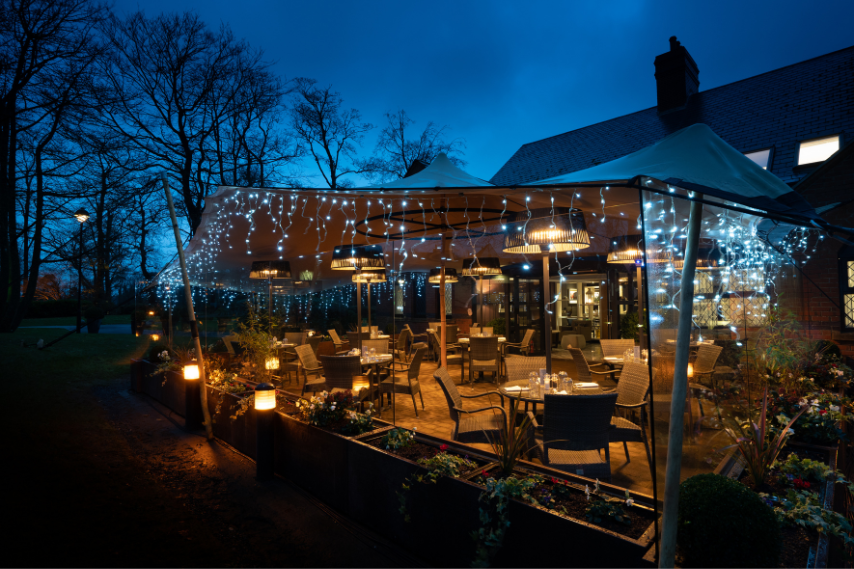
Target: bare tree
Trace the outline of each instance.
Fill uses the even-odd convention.
[[[306,153],[310,154],[326,184],[331,188],[348,187],[353,182],[341,179],[346,175],[365,173],[365,165],[358,157],[357,153],[365,134],[375,127],[369,123],[362,121],[360,111],[353,109],[343,109],[343,100],[338,92],[333,91],[331,86],[323,88],[317,87],[316,79],[298,78],[294,82],[295,99],[291,112],[293,130],[304,145]]]
[[[419,134],[410,127],[416,122],[408,116],[405,110],[401,109],[396,112],[384,113],[387,123],[380,133],[372,156],[366,168],[369,178],[374,182],[388,182],[402,178],[416,159],[426,163],[432,162],[439,153],[446,153],[453,164],[463,167],[466,163],[460,156],[464,153],[465,143],[463,139],[446,140],[447,126],[438,127],[433,121],[428,122],[423,131]]]
[[[215,32],[209,30],[197,15],[190,13],[149,17],[137,12],[125,19],[111,17],[104,31],[113,49],[113,57],[102,66],[107,85],[103,92],[105,124],[147,153],[152,163],[166,168],[175,176],[191,231],[195,231],[201,220],[205,197],[212,192],[216,184],[241,182],[249,171],[254,178],[268,176],[277,165],[290,159],[292,151],[281,152],[281,147],[272,145],[268,134],[260,151],[257,146],[246,147],[256,141],[253,136],[271,125],[268,115],[276,112],[277,98],[281,98],[281,85],[268,71],[261,52],[234,38],[229,28],[223,25]],[[235,144],[226,144],[222,132],[240,131]],[[257,102],[262,108],[251,108]]]
[[[60,142],[64,125],[89,104],[90,68],[101,52],[94,28],[104,16],[104,7],[86,0],[1,0],[0,5],[0,141],[0,282],[7,283],[0,295],[0,332],[9,332],[16,328],[35,294],[42,257],[43,234],[49,205],[47,173],[55,164],[48,165],[47,157]],[[19,199],[18,187],[22,177],[18,161],[28,164],[25,175],[32,183],[24,200]],[[29,266],[22,268],[19,222],[23,217],[25,226]],[[19,208],[23,202],[28,208],[25,218]],[[24,279],[28,281],[22,297],[19,292]],[[22,160],[22,155],[28,152],[33,154]]]

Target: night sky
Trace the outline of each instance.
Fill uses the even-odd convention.
[[[465,138],[467,171],[488,180],[522,144],[656,105],[653,58],[669,49],[668,37],[675,34],[699,65],[701,91],[854,45],[854,1],[827,1],[603,2],[468,2],[408,2],[394,1],[280,2],[257,0],[115,0],[118,14],[143,8],[150,17],[162,11],[196,10],[212,27],[228,22],[236,35],[263,49],[282,78],[311,77],[340,91],[347,106],[358,108],[366,120],[380,126],[385,111],[403,108],[417,121],[416,128],[430,120],[451,126],[450,136]],[[374,136],[368,136],[363,150],[366,155],[373,149]]]

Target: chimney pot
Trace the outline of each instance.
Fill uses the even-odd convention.
[[[656,57],[654,62],[656,70],[655,74],[657,86],[657,105],[659,114],[684,108],[688,103],[691,96],[699,91],[699,71],[697,65],[685,47],[677,40],[676,36],[669,37],[670,51]]]

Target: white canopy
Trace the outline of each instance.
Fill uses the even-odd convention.
[[[676,186],[763,210],[809,217],[815,216],[813,209],[804,199],[776,176],[758,165],[720,138],[706,124],[695,124],[678,131],[643,149],[605,164],[528,184],[532,186],[573,184],[601,181],[630,180],[638,176],[646,176]]]
[[[471,175],[454,165],[445,153],[440,153],[435,158],[425,169],[411,176],[394,181],[383,185],[382,188],[452,188],[493,186],[489,182]]]

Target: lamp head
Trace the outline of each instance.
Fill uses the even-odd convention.
[[[89,219],[90,215],[84,208],[80,208],[73,214],[77,221],[81,223],[85,223]]]
[[[254,405],[256,410],[266,410],[275,409],[276,405],[275,393],[276,394],[275,386],[269,383],[260,383],[255,388],[255,398]]]

